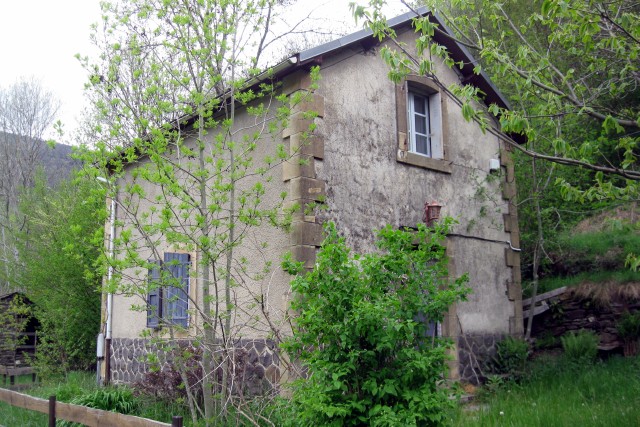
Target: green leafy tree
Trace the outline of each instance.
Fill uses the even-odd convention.
[[[518,150],[531,156],[561,164],[579,166],[595,172],[593,185],[581,192],[564,181],[566,196],[593,199],[605,197],[633,197],[637,191],[638,172],[635,151],[640,140],[640,106],[638,102],[638,55],[640,51],[640,23],[638,5],[630,0],[601,1],[597,0],[546,0],[524,5],[514,2],[453,0],[448,2],[424,0],[420,3],[439,15],[450,31],[448,35],[430,15],[420,18],[416,11],[415,29],[421,35],[414,46],[405,46],[398,42],[382,49],[382,54],[391,67],[390,77],[396,80],[410,72],[428,76],[438,81],[434,73],[434,57],[441,57],[450,68],[473,66],[476,74],[485,68],[497,83],[512,95],[513,108],[508,110],[492,105],[484,110],[478,102],[483,94],[462,83],[443,88],[461,104],[467,119],[477,121],[489,132],[496,133]],[[374,1],[370,8],[354,7],[355,16],[364,19],[378,37],[396,40],[393,30],[388,27],[380,11],[385,2]],[[455,63],[449,56],[448,51],[433,40],[435,34],[453,39],[470,50],[481,61],[476,64]],[[533,147],[517,144],[509,134],[522,134],[535,143]],[[496,123],[488,118],[487,112],[497,118]]]
[[[640,140],[640,60],[640,7],[632,0],[601,1],[597,0],[541,0],[532,2],[484,0],[423,0],[403,3],[416,14],[415,29],[420,35],[414,46],[402,45],[384,21],[381,9],[385,2],[371,1],[369,8],[353,6],[356,17],[364,19],[378,37],[392,39],[391,45],[382,49],[382,55],[391,67],[390,77],[397,81],[410,72],[430,77],[461,106],[466,119],[478,122],[487,132],[495,134],[515,148],[519,172],[519,192],[523,245],[526,250],[524,268],[533,278],[532,292],[535,299],[539,277],[553,239],[560,229],[569,227],[584,213],[606,206],[606,200],[635,201],[638,195],[640,172],[636,157]],[[482,104],[483,93],[462,82],[445,87],[433,72],[436,57],[452,68],[473,68],[474,73],[486,72],[513,104],[509,110],[493,105]],[[434,40],[442,36],[471,51],[478,61],[472,64],[452,61],[447,49]],[[413,5],[427,6],[438,18],[430,14],[420,18]],[[635,269],[640,263],[632,254],[627,261]],[[525,135],[526,143],[517,143],[515,135]],[[528,322],[527,337],[531,329],[532,315]]]
[[[198,298],[187,295],[190,319],[198,319],[187,327],[161,317],[157,330],[147,330],[147,336],[166,348],[176,344],[177,337],[193,340],[202,351],[201,381],[192,382],[184,369],[181,373],[193,422],[203,417],[208,425],[228,416],[237,367],[234,347],[247,331],[269,333],[271,325],[261,321],[261,308],[269,305],[262,290],[273,265],[266,255],[268,244],[255,230],[271,227],[287,229],[294,208],[282,209],[287,194],[274,189],[274,168],[293,154],[283,146],[280,132],[296,105],[304,100],[304,94],[283,95],[273,83],[271,73],[257,71],[268,45],[280,36],[273,36],[272,26],[279,7],[288,2],[272,0],[188,1],[130,0],[103,4],[104,25],[93,38],[102,50],[97,62],[82,59],[91,76],[87,92],[93,100],[95,114],[89,131],[97,135],[93,151],[88,152],[87,163],[98,166],[92,173],[110,177],[110,196],[117,200],[118,228],[113,257],[105,259],[114,272],[104,291],[135,297],[138,311],[147,312],[147,295],[169,285],[177,289],[185,286],[165,271],[155,280],[147,280],[146,273],[157,265],[149,260],[163,260],[163,251],[178,250],[195,255],[189,275],[196,279]]]
[[[20,362],[24,361],[24,357],[18,354],[19,347],[27,342],[28,336],[24,334],[32,317],[32,311],[30,306],[26,304],[22,296],[19,294],[8,300],[6,300],[0,304],[0,351],[3,356],[2,364],[15,364],[17,359],[21,359]]]
[[[453,221],[446,219],[431,229],[420,223],[417,230],[395,230],[388,226],[377,233],[379,252],[363,255],[352,255],[332,223],[327,224],[325,241],[318,253],[315,267],[310,273],[297,275],[291,285],[296,297],[291,308],[298,313],[294,323],[294,336],[284,346],[292,357],[298,357],[309,376],[294,383],[293,402],[296,412],[289,422],[299,426],[353,426],[358,425],[389,426],[444,425],[446,412],[454,403],[451,389],[445,385],[448,341],[437,336],[435,325],[442,320],[452,304],[465,298],[467,277],[449,278],[443,241]],[[284,266],[293,271],[299,266],[287,261]]]
[[[104,218],[104,192],[99,190],[97,184],[80,180],[62,182],[54,188],[50,188],[41,175],[36,178],[35,186],[23,192],[19,209],[24,221],[23,231],[18,241],[22,261],[13,271],[14,282],[20,287],[34,304],[34,314],[42,327],[38,333],[38,346],[35,362],[41,374],[60,374],[76,369],[88,369],[95,361],[95,337],[99,327],[101,270],[96,268],[96,262],[101,254]]]

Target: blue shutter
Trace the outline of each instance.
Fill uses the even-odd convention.
[[[147,306],[147,327],[152,328],[156,328],[160,326],[160,320],[162,317],[162,290],[160,282],[161,278],[161,262],[156,260],[151,260],[149,261],[152,265],[148,272],[148,283]]]
[[[165,304],[164,319],[169,322],[186,328],[188,325],[188,305],[189,283],[190,255],[182,253],[165,253],[164,258],[165,268],[170,274],[170,283],[165,289]]]

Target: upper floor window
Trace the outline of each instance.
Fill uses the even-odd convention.
[[[397,161],[407,164],[448,174],[452,172],[451,162],[448,158],[447,150],[448,146],[444,123],[446,119],[446,105],[438,88],[430,79],[420,76],[409,75],[403,83],[396,86],[396,112],[398,139]]]
[[[410,87],[407,93],[408,98],[407,102],[409,151],[437,159],[443,159],[443,150],[441,132],[440,93],[426,93],[417,91]]]

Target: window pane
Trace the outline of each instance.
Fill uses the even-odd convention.
[[[425,105],[427,100],[423,97],[418,95],[413,94],[414,102],[414,111],[419,114],[425,115],[426,113]]]
[[[426,136],[419,135],[415,135],[416,141],[416,152],[427,155],[429,155],[428,142],[428,137]]]
[[[416,115],[415,117],[414,115],[415,127],[415,132],[417,133],[424,134],[422,135],[427,134],[427,128],[426,117],[424,117]]]

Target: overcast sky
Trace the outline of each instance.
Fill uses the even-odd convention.
[[[82,110],[85,74],[75,55],[95,55],[89,42],[90,25],[100,20],[99,0],[0,0],[0,87],[6,87],[23,77],[34,77],[41,81],[42,85],[56,94],[62,103],[60,118],[64,123],[67,134],[63,142],[71,143],[70,139],[77,118]],[[343,29],[345,22],[352,23],[348,7],[350,0],[324,0],[327,4],[317,14],[342,23],[336,24]],[[299,0],[295,7],[306,13],[318,5],[321,0]],[[390,0],[394,10],[399,10],[399,0]]]

